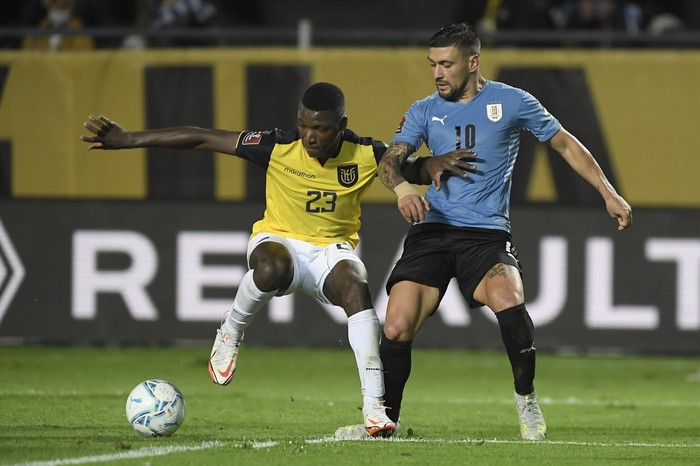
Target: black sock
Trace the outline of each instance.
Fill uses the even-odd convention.
[[[387,407],[386,414],[394,422],[398,421],[399,417],[404,388],[411,371],[411,341],[407,342],[395,341],[389,340],[383,333],[380,348],[380,354],[383,366],[384,372],[385,391],[384,400]]]
[[[536,357],[536,351],[534,345],[534,326],[524,304],[522,304],[496,313],[502,336],[511,365],[514,379],[515,391],[522,396],[534,392],[534,384]]]

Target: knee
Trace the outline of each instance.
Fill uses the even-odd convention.
[[[363,265],[350,261],[342,261],[336,264],[323,285],[323,291],[327,298],[334,304],[338,305],[343,308],[348,316],[349,316],[366,309],[373,308],[373,305],[366,271]]]
[[[408,325],[406,321],[392,319],[390,320],[386,320],[384,326],[384,334],[386,338],[393,341],[408,342],[412,341],[415,335],[415,331]]]
[[[287,257],[274,256],[270,256],[263,260],[258,261],[255,267],[253,276],[256,286],[263,291],[269,291],[287,288],[291,282],[292,276],[292,265],[291,258]]]
[[[478,301],[485,304],[495,312],[522,304],[524,301],[524,288],[520,272],[515,266],[501,263],[495,265],[486,276],[481,281],[474,292],[473,297]]]
[[[373,308],[373,305],[368,284],[364,282],[352,282],[347,284],[343,289],[336,293],[340,295],[338,299],[342,308],[345,310],[348,316],[352,315],[363,310]]]
[[[524,304],[524,300],[522,295],[516,294],[505,294],[503,295],[489,296],[488,302],[486,303],[488,307],[492,309],[495,313]]]
[[[372,307],[371,295],[368,283],[363,280],[356,280],[349,283],[345,291],[346,299],[349,303],[357,303],[358,306],[365,308]]]
[[[520,305],[524,303],[524,295],[522,287],[501,287],[488,290],[485,304],[495,312],[499,311]]]

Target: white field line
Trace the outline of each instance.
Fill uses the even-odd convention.
[[[403,443],[440,444],[506,444],[547,445],[558,445],[596,447],[640,447],[663,448],[700,448],[700,443],[696,444],[670,444],[648,443],[631,442],[627,443],[623,442],[587,442],[565,441],[556,441],[548,440],[536,442],[521,440],[477,439],[442,439],[408,438],[394,437],[387,439],[374,439],[370,438],[356,439],[340,439],[333,437],[324,437],[315,439],[306,439],[305,443],[312,444],[316,444],[351,441],[367,441],[371,442],[375,441]]]
[[[277,441],[272,440],[269,440],[265,441],[252,441],[250,445],[255,449],[262,448],[267,448],[276,446],[280,443]]]
[[[700,448],[700,444],[669,444],[629,442],[585,442],[563,441],[548,441],[536,442],[512,440],[484,439],[440,439],[410,438],[368,439],[349,440],[332,437],[325,437],[313,439],[305,439],[304,444],[317,444],[352,441],[387,442],[399,443],[444,444],[525,444],[542,446],[553,445],[579,446],[590,447],[608,447],[667,448],[671,449],[682,448]],[[225,442],[215,441],[208,441],[199,445],[187,446],[147,447],[120,453],[69,458],[19,463],[6,466],[53,466],[76,465],[95,463],[164,456],[177,453],[218,448],[224,446]],[[234,445],[238,447],[269,448],[279,446],[279,442],[274,440],[258,441],[252,441]]]
[[[75,465],[104,462],[116,461],[128,459],[136,459],[161,456],[177,453],[218,448],[224,445],[224,442],[214,441],[208,441],[198,445],[188,446],[177,445],[161,447],[148,447],[111,454],[98,455],[40,461],[20,463],[11,466],[52,466]]]
[[[198,445],[186,446],[147,447],[113,454],[109,454],[50,460],[46,461],[37,461],[13,464],[8,466],[58,466],[117,461],[127,459],[136,459],[168,455],[177,453],[219,448],[225,445],[225,442],[217,441],[208,441]],[[234,444],[234,446],[241,448],[245,447],[255,449],[275,447],[280,443],[274,440],[258,441],[252,440]]]

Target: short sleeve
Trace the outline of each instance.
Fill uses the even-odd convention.
[[[552,115],[545,108],[534,96],[525,91],[521,91],[523,94],[522,102],[518,116],[518,125],[530,132],[541,142],[545,142],[555,135],[561,128],[560,122]]]
[[[249,161],[266,169],[269,164],[271,155],[274,148],[277,143],[277,131],[243,131],[240,135],[236,144],[235,152],[237,156]]]
[[[402,142],[407,143],[418,149],[420,148],[427,139],[427,134],[425,128],[425,123],[424,112],[420,101],[413,103],[403,116],[392,139],[392,142]]]

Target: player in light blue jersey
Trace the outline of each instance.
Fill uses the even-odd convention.
[[[468,103],[447,100],[437,92],[411,106],[393,139],[393,143],[403,143],[418,149],[425,143],[433,155],[445,154],[460,148],[476,151],[482,156],[475,160],[476,172],[466,181],[461,177],[451,177],[446,179],[441,190],[431,185],[426,196],[430,203],[430,210],[425,213],[425,221],[441,223],[456,226],[495,229],[509,231],[509,202],[512,174],[518,151],[521,127],[528,130],[541,141],[547,141],[561,129],[560,123],[545,110],[537,100],[525,91],[495,81],[484,81],[482,88]]]
[[[430,39],[428,59],[438,91],[413,104],[405,115],[379,167],[379,176],[385,185],[396,192],[401,215],[412,224],[405,241],[403,253],[386,284],[389,298],[381,346],[381,355],[385,372],[385,402],[388,416],[398,424],[404,387],[411,370],[411,342],[424,323],[436,310],[451,279],[456,277],[461,292],[472,307],[486,305],[495,313],[514,376],[515,399],[523,440],[543,440],[546,434],[546,424],[538,403],[534,385],[535,367],[534,326],[526,309],[520,266],[510,236],[509,208],[512,174],[518,151],[521,132],[525,130],[555,149],[577,173],[599,191],[610,215],[617,219],[619,230],[627,229],[632,223],[631,207],[615,190],[589,151],[572,135],[531,95],[523,90],[485,79],[480,72],[480,39],[472,26],[463,23],[445,26]],[[433,155],[422,162],[422,183],[431,184],[424,198],[400,173],[408,157],[425,144]]]

